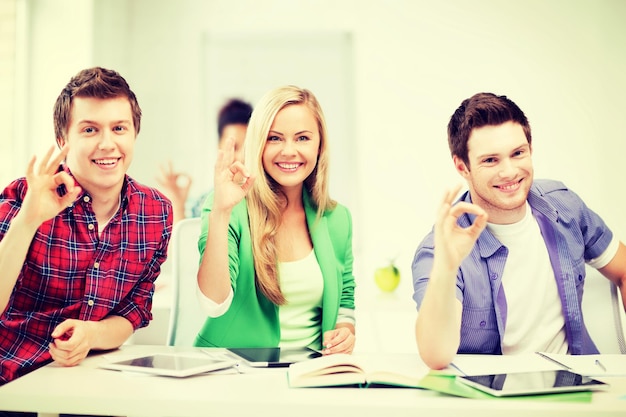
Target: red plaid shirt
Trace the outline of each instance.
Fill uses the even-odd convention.
[[[48,347],[53,329],[67,318],[98,321],[112,315],[121,316],[130,321],[135,329],[146,326],[152,318],[151,309],[154,282],[166,257],[172,226],[171,204],[164,196],[154,189],[141,185],[127,175],[122,193],[121,207],[99,237],[97,221],[91,205],[91,197],[85,192],[71,206],[40,226],[34,237],[7,307],[0,317],[0,385],[12,380],[45,364],[51,360]],[[0,196],[0,241],[4,236],[11,221],[19,211],[27,188],[26,180],[22,178],[11,183]]]

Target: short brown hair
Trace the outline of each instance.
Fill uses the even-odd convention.
[[[221,140],[224,128],[229,125],[235,125],[239,124],[247,126],[253,110],[252,105],[240,99],[234,98],[224,104],[220,109],[218,113],[218,140]]]
[[[74,97],[91,97],[103,99],[121,97],[126,97],[129,101],[131,107],[133,122],[136,134],[140,132],[141,110],[135,95],[124,78],[116,71],[94,66],[93,68],[85,69],[76,74],[63,89],[56,100],[53,111],[54,126],[57,143],[59,138],[66,139],[70,118],[72,101]]]
[[[448,142],[450,150],[452,156],[458,156],[469,168],[468,151],[467,143],[473,129],[489,125],[493,126],[502,124],[511,121],[518,123],[522,126],[529,145],[532,141],[530,125],[523,111],[512,101],[504,95],[500,96],[490,93],[478,93],[471,97],[464,100],[454,113],[451,118],[448,125]]]

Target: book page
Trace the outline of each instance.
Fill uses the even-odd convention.
[[[417,354],[361,354],[357,355],[360,363],[366,374],[366,378],[368,383],[395,385],[414,387],[419,387],[419,381],[428,374],[430,370]]]
[[[332,355],[327,355],[315,358],[294,363],[289,366],[289,371],[294,375],[302,375],[313,374],[317,375],[326,374],[331,374],[335,372],[346,372],[349,370],[355,373],[363,373],[363,369],[359,366],[358,361],[353,355],[345,354],[336,354]]]
[[[368,383],[415,387],[419,387],[419,381],[429,372],[429,368],[421,361],[418,354],[357,354],[351,355],[335,354],[292,364],[289,368],[288,373],[289,382],[291,387],[306,386],[325,386],[354,384],[367,385]]]
[[[288,369],[288,379],[290,387],[314,387],[359,384],[365,383],[365,376],[363,370],[352,355],[346,354],[335,354],[315,358],[291,364]]]

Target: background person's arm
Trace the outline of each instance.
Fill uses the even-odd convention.
[[[188,174],[174,171],[173,166],[171,161],[168,161],[167,165],[160,165],[160,174],[156,179],[163,191],[170,200],[173,208],[174,224],[181,220],[185,219],[185,207],[188,197],[192,181],[191,177]]]

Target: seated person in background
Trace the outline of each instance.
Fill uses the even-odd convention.
[[[355,341],[354,312],[354,287],[352,244],[352,222],[350,212],[330,198],[328,179],[329,158],[326,125],[319,103],[310,91],[287,85],[268,92],[254,109],[246,138],[246,166],[236,158],[234,140],[229,139],[216,160],[214,189],[207,199],[202,212],[202,230],[199,242],[201,262],[198,274],[199,297],[209,316],[196,339],[196,346],[239,347],[304,347],[323,348],[324,353],[352,352]]]
[[[247,127],[252,111],[252,106],[248,103],[239,99],[231,99],[223,105],[218,114],[218,147],[220,150],[225,142],[225,138],[233,137],[235,141],[235,158],[240,161],[243,161],[243,148]],[[166,166],[162,166],[160,174],[157,181],[172,202],[174,213],[174,223],[186,217],[186,206],[192,181],[191,177],[187,174],[174,171],[170,161]],[[199,217],[203,205],[208,193],[208,191],[196,199],[191,208],[191,217]]]
[[[117,72],[97,67],[81,71],[72,78],[59,95],[54,106],[54,123],[57,144],[61,150],[55,157],[53,146],[39,162],[33,157],[27,167],[26,176],[9,183],[0,196],[0,386],[53,360],[64,366],[76,366],[93,350],[118,348],[136,329],[149,325],[154,282],[165,259],[172,226],[171,204],[168,199],[155,190],[139,184],[126,174],[133,157],[135,140],[140,128],[141,110],[135,96],[124,79]]]
[[[477,354],[513,354],[540,351],[575,354],[591,354],[598,352],[584,325],[581,308],[586,263],[597,269],[621,289],[622,300],[626,300],[626,246],[617,239],[598,215],[587,207],[581,199],[561,182],[549,180],[534,180],[533,173],[530,125],[522,110],[507,97],[481,92],[462,102],[448,123],[448,140],[455,169],[467,182],[469,190],[455,203],[454,199],[460,187],[448,191],[439,209],[433,231],[419,245],[412,264],[414,297],[419,312],[416,324],[416,338],[421,357],[432,368],[439,369],[448,365],[456,353]]]

